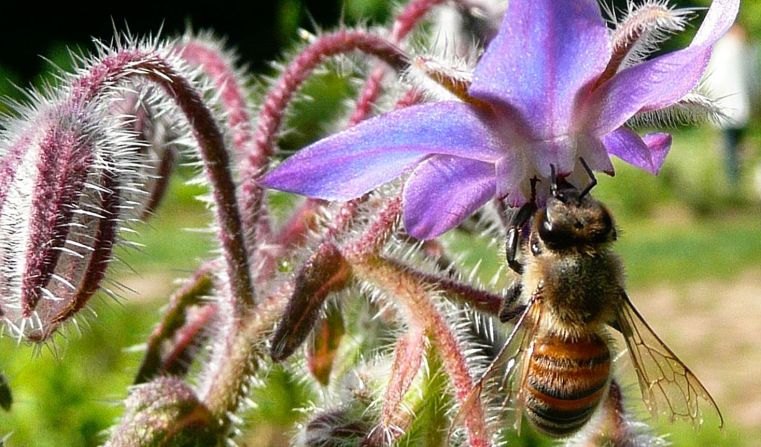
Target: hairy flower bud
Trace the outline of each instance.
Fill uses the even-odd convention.
[[[202,446],[217,445],[213,428],[215,424],[209,411],[198,399],[190,387],[179,379],[170,377],[162,377],[152,382],[134,387],[126,403],[127,408],[121,423],[114,431],[114,435],[106,445],[112,447],[146,445],[179,446]]]
[[[118,98],[113,106],[113,113],[122,120],[126,131],[132,133],[135,139],[136,150],[140,159],[144,182],[143,188],[147,193],[147,199],[141,202],[141,207],[135,214],[146,220],[159,205],[169,184],[169,177],[173,169],[180,150],[182,135],[188,132],[175,114],[164,113],[167,106],[158,89],[142,81],[136,85],[134,90],[125,92],[123,98]]]
[[[305,434],[304,445],[311,447],[342,447],[352,445],[359,445],[360,440],[366,435],[370,428],[370,423],[362,418],[362,413],[350,407],[346,407],[325,411],[313,417],[308,423],[305,428]]]
[[[298,273],[294,282],[295,288],[284,314],[272,338],[270,356],[276,361],[283,360],[292,354],[308,336],[317,321],[317,314],[329,293],[343,289],[350,277],[350,268],[336,246],[331,243],[323,243],[307,261]]]
[[[0,315],[4,324],[14,335],[37,341],[46,339],[59,325],[80,310],[97,289],[112,258],[112,252],[120,225],[131,217],[129,213],[142,199],[139,189],[139,162],[134,145],[112,117],[101,113],[92,107],[63,102],[29,114],[24,121],[9,123],[11,129],[16,128],[21,131],[1,142],[0,181]]]

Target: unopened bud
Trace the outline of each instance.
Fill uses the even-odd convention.
[[[171,172],[174,168],[181,138],[181,124],[174,114],[166,113],[167,106],[155,86],[139,83],[134,90],[125,92],[124,97],[116,100],[113,106],[113,113],[122,120],[126,131],[134,134],[136,150],[139,156],[144,184],[141,188],[147,191],[146,198],[136,212],[143,220],[147,219],[159,205],[167,189]]]
[[[200,446],[217,445],[212,414],[203,405],[189,386],[177,378],[163,377],[148,383],[134,387],[126,402],[126,410],[121,423],[116,427],[107,447],[122,447],[142,445],[181,446]]]
[[[350,278],[350,268],[338,249],[335,245],[326,242],[320,245],[299,271],[295,280],[295,288],[284,314],[272,338],[270,356],[276,361],[283,360],[292,354],[303,342],[311,331],[317,320],[318,313],[329,293],[342,289]]]
[[[14,335],[37,341],[46,339],[60,324],[78,312],[96,291],[110,262],[119,227],[130,218],[129,212],[142,199],[137,190],[139,159],[127,138],[114,138],[114,122],[91,109],[63,104],[58,104],[27,118],[15,140],[1,142],[0,179],[0,318]]]

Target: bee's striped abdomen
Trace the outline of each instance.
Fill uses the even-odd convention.
[[[610,352],[607,344],[600,336],[593,334],[586,338],[575,340],[565,339],[555,335],[544,336],[535,342],[533,352],[529,360],[526,380],[523,396],[526,415],[535,427],[550,436],[561,437],[572,434],[582,427],[590,418],[604,395],[609,381],[610,369]]]

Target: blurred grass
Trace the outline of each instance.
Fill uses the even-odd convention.
[[[214,232],[212,228],[212,214],[196,197],[205,193],[204,187],[186,183],[192,176],[190,169],[180,169],[170,184],[167,195],[154,216],[146,223],[136,227],[137,235],[128,237],[128,239],[141,245],[138,249],[127,249],[119,257],[124,263],[137,272],[166,271],[191,273],[199,264],[199,260],[207,258],[210,250],[214,248]]]
[[[160,272],[168,282],[160,286],[171,291],[171,279],[187,277],[207,254],[212,245],[209,235],[198,232],[189,232],[184,229],[209,227],[209,217],[205,207],[192,197],[204,190],[186,185],[178,177],[171,185],[166,202],[149,224],[137,227],[139,234],[133,238],[146,246],[140,250],[127,249],[117,252],[121,260],[112,269],[116,274],[116,281],[105,285],[123,297],[116,301],[100,292],[93,300],[91,310],[78,320],[78,325],[69,325],[55,341],[40,347],[18,345],[9,337],[0,338],[0,371],[7,376],[11,383],[14,400],[12,411],[0,414],[0,433],[13,433],[5,445],[16,446],[92,446],[101,444],[105,439],[102,432],[115,422],[122,410],[121,405],[141,359],[140,352],[128,352],[128,348],[143,343],[158,318],[158,310],[167,300],[167,296],[147,297],[122,289],[119,284],[125,279]],[[180,177],[189,175],[183,170]]]

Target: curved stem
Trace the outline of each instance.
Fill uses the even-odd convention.
[[[208,295],[212,290],[212,271],[216,263],[206,263],[197,270],[192,277],[185,282],[171,297],[169,306],[164,313],[161,323],[156,327],[148,338],[146,352],[133,384],[145,383],[161,372],[162,357],[161,348],[164,342],[172,337],[180,328],[186,324],[186,312],[188,308],[201,302],[202,297]]]
[[[387,39],[361,31],[343,30],[320,36],[300,53],[286,69],[275,86],[265,98],[258,120],[258,125],[255,135],[255,150],[248,157],[250,174],[256,174],[266,161],[274,152],[274,140],[283,120],[285,109],[295,93],[316,67],[330,57],[354,51],[359,51],[376,57],[395,69],[402,70],[406,68],[408,63],[407,55]]]
[[[245,159],[241,177],[242,196],[241,200],[247,232],[256,228],[257,212],[261,207],[263,195],[260,187],[256,184],[255,180],[274,152],[276,136],[282,124],[286,108],[299,88],[310,75],[316,67],[330,57],[348,52],[359,51],[376,57],[398,71],[405,69],[408,63],[408,58],[402,51],[385,38],[360,31],[342,30],[334,33],[322,35],[302,51],[285,70],[277,83],[264,100],[258,119],[258,125],[254,139],[254,146]]]
[[[246,155],[257,151],[251,117],[243,78],[235,71],[234,62],[231,57],[225,54],[222,49],[212,42],[204,42],[197,39],[193,39],[182,43],[177,48],[180,57],[192,65],[200,67],[211,80],[218,92],[219,99],[226,112],[227,126],[232,135],[232,144],[237,154],[245,159]],[[252,202],[256,204],[243,215],[244,223],[244,228],[249,249],[254,249],[256,239],[271,238],[271,228],[268,214],[262,204],[262,198],[260,190]],[[245,209],[245,194],[241,194],[241,209]],[[246,218],[250,215],[256,218]]]
[[[446,319],[439,310],[432,299],[430,288],[408,273],[406,269],[387,259],[377,256],[350,260],[357,276],[374,284],[395,298],[404,310],[412,325],[421,325],[431,337],[431,341],[439,354],[455,392],[455,396],[464,410],[464,421],[471,447],[485,447],[489,445],[487,426],[484,411],[474,387],[474,380],[461,345]]]
[[[258,302],[245,320],[235,322],[235,326],[221,329],[226,337],[219,339],[213,349],[213,354],[205,366],[199,386],[199,398],[219,422],[221,432],[225,432],[231,423],[229,415],[237,411],[250,379],[258,367],[258,359],[261,355],[263,347],[261,342],[272,329],[284,311],[289,298],[293,292],[293,283],[287,282]]]
[[[231,292],[230,296],[236,315],[240,316],[254,301],[247,254],[236,196],[236,188],[231,175],[229,158],[222,133],[212,113],[197,90],[182,73],[178,72],[164,56],[156,52],[136,50],[122,50],[115,54],[105,57],[86,74],[73,83],[71,94],[72,103],[84,106],[114,84],[131,77],[144,77],[159,85],[175,102],[187,118],[198,146],[205,172],[211,186],[215,207],[216,219],[219,226],[218,235],[222,245]]]
[[[361,237],[344,247],[342,251],[346,258],[359,257],[379,253],[390,237],[401,217],[402,211],[402,201],[400,196],[395,196],[388,199],[382,203],[377,212],[377,216],[374,220],[363,232]]]
[[[427,273],[410,268],[408,268],[408,274],[420,281],[421,283],[426,284],[440,291],[448,298],[463,303],[490,315],[494,316],[498,316],[501,307],[504,300],[503,296],[483,290],[478,289],[462,283],[453,279],[443,277],[435,274]]]
[[[368,434],[364,440],[363,446],[383,446],[390,445],[406,432],[413,416],[404,406],[404,399],[421,367],[427,346],[427,339],[424,327],[417,325],[410,325],[406,333],[397,340],[388,385],[384,393],[380,418],[378,425]]]
[[[222,134],[212,114],[199,93],[182,73],[178,72],[164,55],[155,52],[130,49],[105,57],[72,85],[70,100],[75,104],[84,105],[95,100],[108,88],[130,77],[146,78],[160,86],[176,103],[187,118],[198,144],[206,175],[211,185],[219,231],[218,236],[221,241],[229,285],[219,292],[219,313],[222,326],[209,363],[205,371],[207,381],[198,395],[219,424],[220,433],[225,433],[231,422],[229,415],[237,409],[249,377],[255,366],[255,344],[251,341],[261,339],[262,327],[271,328],[276,314],[265,311],[270,307],[278,308],[286,299],[267,299],[254,309],[254,299],[246,249],[236,196],[236,188],[232,178],[229,160]],[[252,335],[251,330],[259,331]]]
[[[394,23],[391,34],[390,40],[395,43],[401,42],[429,11],[434,7],[444,2],[444,0],[414,0],[407,5],[397,17]],[[350,125],[354,125],[366,119],[374,102],[376,101],[382,90],[380,85],[385,73],[384,67],[376,67],[367,80],[358,98],[356,108],[349,121]]]
[[[226,111],[227,126],[231,130],[233,147],[240,154],[247,153],[254,141],[254,137],[246,92],[243,80],[235,71],[234,62],[216,44],[196,39],[189,39],[178,45],[177,50],[180,57],[192,65],[200,67],[211,80],[219,94],[219,98]]]

